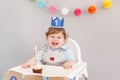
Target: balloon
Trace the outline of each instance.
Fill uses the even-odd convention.
[[[104,0],[103,5],[104,8],[109,8],[113,5],[112,4],[111,0]]]
[[[52,13],[56,12],[57,10],[55,6],[53,5],[49,7],[49,11]]]
[[[67,8],[63,8],[61,11],[62,15],[67,15],[69,13],[69,9]]]
[[[74,11],[74,13],[76,16],[80,16],[82,12],[82,10],[78,8],[77,7]]]
[[[92,5],[88,7],[88,11],[90,14],[94,14],[96,11],[96,7],[93,5]]]

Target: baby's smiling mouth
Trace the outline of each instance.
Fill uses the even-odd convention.
[[[53,44],[54,46],[59,44],[56,42],[52,42],[52,46]]]

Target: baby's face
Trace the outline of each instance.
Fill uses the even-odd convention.
[[[64,36],[61,32],[57,34],[50,34],[46,39],[49,46],[55,49],[61,47],[65,42]]]

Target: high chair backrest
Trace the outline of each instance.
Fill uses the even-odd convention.
[[[75,55],[76,59],[77,62],[81,62],[82,61],[81,56],[81,50],[79,44],[72,38],[68,38],[68,40],[66,44],[66,45],[72,49]]]

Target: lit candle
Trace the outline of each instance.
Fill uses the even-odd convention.
[[[37,46],[35,45],[34,49],[35,53],[34,51],[36,62],[36,64],[39,64],[39,60],[38,62],[39,59],[39,56],[38,55],[39,51],[37,50]]]
[[[34,52],[36,60],[37,62],[38,57],[37,46],[35,44],[34,51],[36,52]]]
[[[37,47],[36,44],[34,49],[36,52],[37,48]]]

